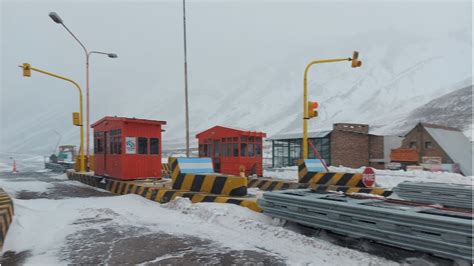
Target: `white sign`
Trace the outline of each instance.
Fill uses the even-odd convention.
[[[136,138],[134,137],[126,137],[125,140],[125,146],[126,150],[125,153],[128,154],[136,154]]]

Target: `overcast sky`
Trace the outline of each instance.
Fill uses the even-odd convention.
[[[70,77],[85,87],[85,61],[83,52],[80,47],[63,28],[48,17],[48,12],[55,11],[60,15],[66,24],[90,50],[118,53],[119,58],[111,59],[98,55],[93,55],[91,65],[91,91],[93,114],[93,121],[106,114],[136,115],[135,110],[144,110],[140,102],[152,92],[158,103],[168,96],[183,97],[183,44],[182,1],[9,1],[1,0],[1,117],[2,129],[35,112],[65,107],[64,103],[77,104],[77,92],[63,82],[35,73],[28,79],[22,78],[18,64],[28,62],[37,67]],[[472,5],[470,1],[421,2],[411,3],[404,1],[351,1],[347,2],[317,1],[298,2],[290,1],[271,2],[255,1],[189,1],[187,5],[188,55],[190,79],[189,84],[191,96],[205,90],[223,90],[230,81],[241,78],[251,69],[267,65],[319,43],[330,43],[341,37],[354,36],[373,31],[390,29],[414,35],[430,36],[471,29]],[[180,106],[175,112],[183,111]],[[315,56],[308,53],[308,58]]]

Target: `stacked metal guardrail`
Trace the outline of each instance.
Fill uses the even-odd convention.
[[[392,190],[401,198],[423,203],[434,204],[440,204],[444,206],[461,208],[472,209],[473,198],[473,186],[469,185],[426,182],[402,182]]]
[[[378,242],[408,249],[422,251],[446,258],[472,260],[472,223],[473,215],[471,211],[460,212],[418,204],[408,201],[357,196],[349,196],[336,193],[320,194],[308,189],[299,189],[274,192],[265,192],[262,198],[257,201],[262,210],[268,215],[316,228],[321,228],[352,237],[368,239]]]

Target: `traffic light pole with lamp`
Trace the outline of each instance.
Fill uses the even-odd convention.
[[[80,127],[80,145],[79,154],[76,163],[78,164],[78,168],[79,172],[85,172],[85,167],[84,144],[84,132],[82,120],[83,116],[83,107],[82,101],[83,103],[82,91],[79,85],[74,81],[68,78],[51,73],[37,68],[31,67],[31,64],[25,63],[19,66],[23,69],[23,77],[31,77],[31,70],[38,72],[60,79],[67,81],[75,85],[79,92],[79,112],[73,112],[73,124]]]
[[[362,63],[358,58],[358,52],[354,50],[353,56],[348,58],[330,59],[319,60],[313,61],[308,64],[305,69],[304,76],[304,95],[303,99],[304,103],[303,110],[303,159],[308,159],[308,120],[318,116],[318,112],[317,109],[319,105],[317,102],[308,101],[307,96],[307,75],[309,70],[312,65],[323,63],[328,63],[346,61],[351,61],[351,67],[354,68],[361,67]]]

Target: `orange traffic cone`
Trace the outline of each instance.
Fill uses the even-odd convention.
[[[17,161],[13,160],[13,166],[12,173],[16,174],[17,172],[16,166],[16,162]]]

